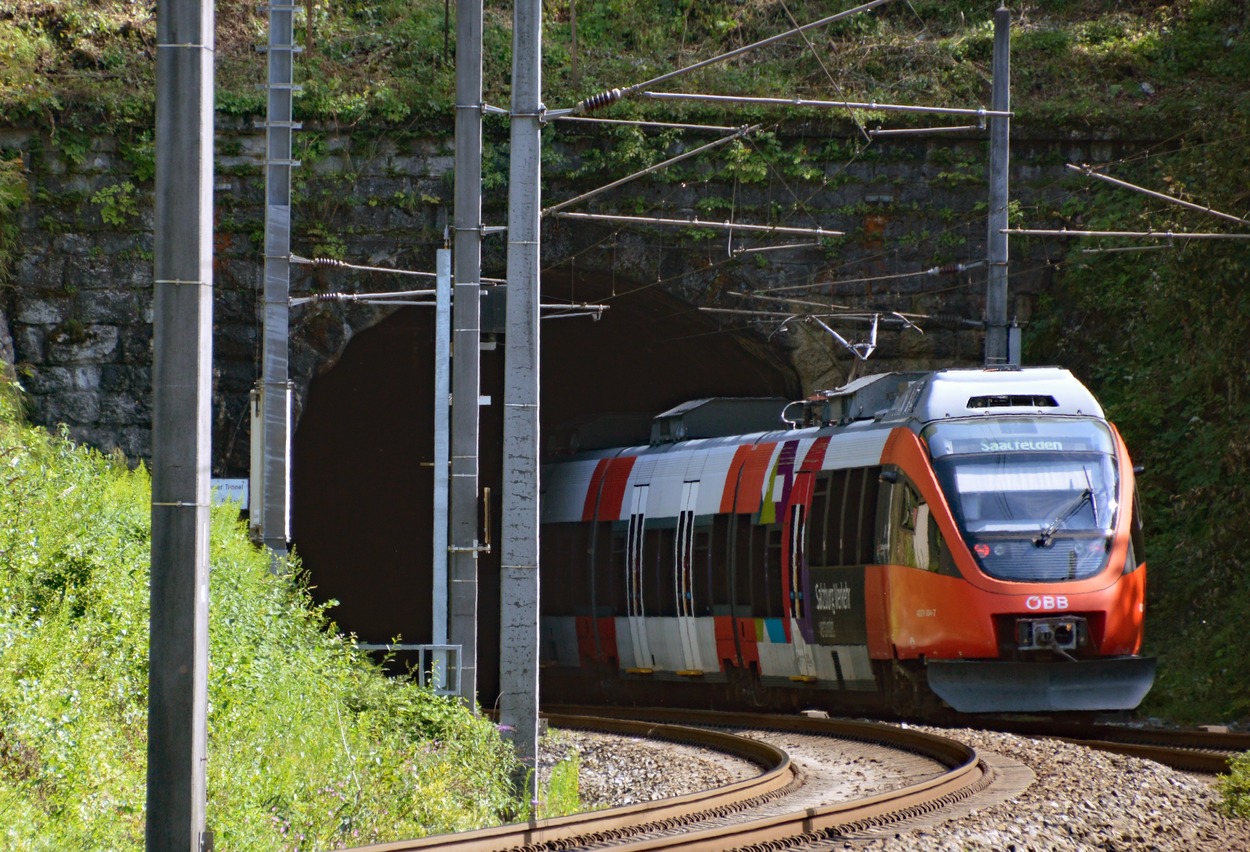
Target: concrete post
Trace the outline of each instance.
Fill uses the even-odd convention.
[[[477,707],[477,626],[479,461],[480,329],[482,92],[482,0],[458,0],[456,34],[456,115],[455,119],[453,352],[451,433],[450,536],[450,620],[451,644],[460,646],[460,696],[472,709]]]
[[[540,296],[541,6],[540,0],[517,0],[514,6],[510,185],[507,263],[508,286],[506,316],[504,446],[501,576],[500,720],[512,738],[526,776],[522,780],[531,800],[537,798],[539,603],[539,312]]]
[[[989,176],[990,190],[987,241],[987,286],[985,364],[991,366],[1009,364],[1007,307],[1008,273],[1008,237],[1003,231],[1008,227],[1008,181],[1010,118],[990,117],[990,157]],[[992,63],[992,110],[1004,112],[1010,110],[1010,13],[1004,6],[995,11],[995,35]]]
[[[197,852],[204,841],[209,578],[208,570],[212,295],[213,4],[205,0],[157,0],[156,175],[155,188],[152,509],[150,648],[146,841],[147,852]]]

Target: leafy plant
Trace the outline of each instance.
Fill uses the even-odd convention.
[[[5,284],[8,280],[20,234],[19,212],[29,199],[29,193],[24,165],[21,156],[8,156],[0,151],[0,285]]]
[[[1229,774],[1221,777],[1218,782],[1222,798],[1220,807],[1226,815],[1250,820],[1250,752],[1245,752],[1232,761]]]
[[[135,186],[128,180],[98,189],[90,198],[92,203],[100,205],[100,216],[104,223],[119,228],[126,227],[138,214],[138,204],[135,194]]]
[[[268,557],[249,543],[235,507],[217,507],[212,516],[208,748],[208,822],[222,851],[332,848],[484,826],[518,810],[509,779],[516,760],[491,723],[407,681],[388,678],[327,621],[327,609],[313,604],[294,558],[279,575],[271,572]],[[0,804],[5,848],[118,849],[141,847],[144,825],[150,514],[150,482],[145,470],[18,423],[16,386],[0,381],[0,453],[5,487],[0,488]]]

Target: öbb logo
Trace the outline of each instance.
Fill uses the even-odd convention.
[[[1026,598],[1025,603],[1026,608],[1031,611],[1041,611],[1066,610],[1069,605],[1067,596],[1063,595],[1054,596],[1050,595],[1034,595]]]

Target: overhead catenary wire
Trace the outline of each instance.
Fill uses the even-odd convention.
[[[760,125],[739,127],[732,133],[694,149],[675,156],[605,185],[546,208],[540,214],[546,216],[596,196],[646,175],[740,138],[758,129]]]
[[[732,250],[732,254],[735,256],[746,254],[760,253],[776,251],[801,249],[806,248],[817,248],[822,245],[818,242],[806,242],[802,243],[789,243],[769,246],[749,247],[740,247]]]
[[[575,115],[607,106],[647,88],[691,73],[721,62],[729,60],[806,31],[825,26],[884,4],[890,0],[872,0],[866,3],[790,30],[659,76],[623,89],[617,88],[610,89],[583,100],[563,114]],[[562,113],[547,113],[551,117],[557,117]]]
[[[1104,231],[1096,230],[1040,229],[1008,228],[1001,231],[1009,235],[1050,236],[1066,238],[1101,237],[1116,237],[1158,239],[1226,239],[1235,240],[1250,239],[1250,234],[1192,232],[1158,231],[1118,231],[1110,230]]]
[[[293,307],[316,303],[320,304],[342,302],[374,305],[434,307],[436,303],[433,299],[417,300],[411,297],[424,295],[433,297],[437,294],[437,290],[415,290],[398,292],[364,293],[323,292],[304,297],[291,298],[289,305]],[[580,303],[547,303],[539,305],[541,310],[551,312],[546,318],[562,318],[591,315],[597,319],[611,306],[604,304]]]
[[[1215,210],[1209,206],[1204,206],[1190,202],[1136,185],[1098,172],[1088,165],[1078,165],[1067,163],[1067,168],[1081,173],[1087,176],[1161,200],[1193,210],[1244,225],[1250,225],[1250,220]]]
[[[594,117],[563,115],[553,117],[557,120],[568,122],[631,126],[668,129],[675,129],[717,132],[730,132],[738,130],[738,127],[727,126],[681,123],[625,119],[609,119]]]
[[[798,234],[827,237],[844,236],[846,232],[817,228],[804,228],[740,223],[724,221],[720,222],[703,220],[696,217],[691,219],[674,219],[654,217],[624,216],[626,215],[560,212],[555,214],[557,217],[593,221],[619,222],[623,223],[735,230],[783,234]]]
[[[1136,252],[1166,250],[1170,250],[1176,247],[1170,244],[1164,245],[1135,246],[1096,248],[1086,248],[1081,250],[1081,254],[1127,253]]]
[[[332,258],[306,258],[292,254],[289,258],[290,263],[300,265],[307,265],[322,268],[328,268],[385,273],[421,277],[437,278],[437,273],[431,272],[354,264]],[[505,279],[483,277],[479,280],[483,282],[505,284]]]
[[[946,264],[912,272],[898,273],[867,277],[816,282],[799,285],[789,285],[761,290],[760,293],[779,293],[857,283],[873,283],[881,281],[927,276],[951,275],[978,268],[986,264],[985,260],[973,261],[975,262]]]
[[[871,111],[974,116],[979,118],[998,117],[1012,117],[1013,113],[1009,110],[994,110],[979,108],[940,107],[900,104],[885,104],[873,102],[830,101],[795,97],[783,98],[695,93],[675,93],[645,91],[642,96],[650,99],[676,101],[680,100],[713,103],[842,109],[861,109]]]
[[[829,70],[821,56],[804,31],[799,31],[808,50],[819,66],[829,82],[834,88],[839,96],[843,96],[842,88]],[[858,119],[853,110],[848,110],[847,115],[863,136],[871,143],[871,137],[866,131],[863,125]],[[800,26],[788,6],[782,1],[781,5],[790,23],[796,28]]]
[[[973,131],[983,131],[985,128],[984,124],[972,125],[946,126],[909,128],[877,128],[868,130],[867,134],[871,137],[913,135],[924,135]]]

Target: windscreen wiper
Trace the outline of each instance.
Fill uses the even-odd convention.
[[[1094,497],[1093,488],[1087,487],[1049,523],[1041,529],[1039,536],[1033,543],[1038,547],[1043,547],[1049,545],[1051,539],[1062,524],[1072,517],[1088,502],[1092,505]]]

